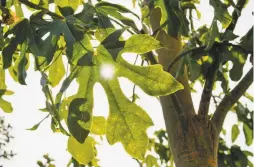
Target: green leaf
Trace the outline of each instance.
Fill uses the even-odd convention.
[[[17,1],[16,2],[15,4],[14,2],[14,6],[16,15],[17,16],[21,18],[25,17],[24,16],[21,6],[21,3]],[[15,0],[14,0],[14,1],[15,1]]]
[[[157,160],[157,158],[155,158],[155,157],[151,155],[147,155],[146,159],[143,161],[146,163],[147,167],[159,167]]]
[[[140,54],[142,54],[146,53],[155,49],[158,49],[162,47],[162,44],[154,38],[149,35],[145,34],[134,34],[136,35],[132,35],[128,40],[127,38],[125,45],[123,49],[120,53],[129,52]]]
[[[168,27],[167,33],[171,36],[175,38],[179,37],[178,36],[181,25],[181,23],[178,17],[177,16],[177,15],[170,3],[170,1],[164,1],[165,6],[167,13],[167,23],[168,21],[167,29]]]
[[[98,6],[100,7],[96,7],[96,10],[105,16],[109,15],[123,23],[125,25],[132,27],[135,31],[139,31],[139,30],[136,25],[134,21],[131,19],[122,15],[119,10],[115,10],[115,8],[111,6]]]
[[[240,45],[245,49],[249,51],[253,51],[253,26],[241,39]]]
[[[5,72],[0,65],[0,77],[1,75],[0,80],[0,107],[3,111],[7,113],[11,113],[13,110],[11,103],[8,102],[1,97],[4,95],[9,95],[13,94],[13,92],[6,90],[5,77]],[[0,55],[0,59],[1,61],[1,57]]]
[[[109,144],[113,144],[118,142],[122,143],[126,151],[135,158],[139,159],[143,159],[148,145],[148,139],[146,131],[149,126],[153,125],[152,121],[145,111],[134,103],[130,102],[124,95],[121,90],[118,81],[115,79],[106,82],[100,81],[105,90],[108,98],[110,109],[109,118],[108,116],[106,134]]]
[[[26,57],[25,53],[27,49],[27,43],[26,41],[22,43],[21,47],[20,56],[15,60],[15,64],[13,68],[13,71],[17,74],[19,83],[23,85],[26,85],[25,81],[26,75],[27,77],[26,70],[26,66],[28,63],[28,59]]]
[[[219,32],[217,24],[217,20],[214,20],[212,24],[211,29],[209,35],[209,37],[207,43],[206,41],[207,45],[205,49],[205,51],[209,51],[212,47],[214,43],[219,36],[220,35]]]
[[[225,62],[230,61],[233,63],[233,67],[230,69],[229,73],[230,79],[234,81],[238,81],[242,76],[243,72],[243,67],[246,61],[248,55],[247,54],[243,52],[243,50],[236,47],[224,47],[226,48],[222,48],[221,57],[221,62]]]
[[[104,47],[105,48],[106,48],[113,58],[115,60],[117,59],[117,55],[118,56],[120,51],[124,48],[125,42],[126,41],[119,41],[119,39],[123,33],[127,28],[123,28],[118,30],[117,30],[112,33],[104,39],[101,43]]]
[[[235,35],[232,31],[229,30],[227,31],[223,34],[223,40],[227,41],[231,41],[237,38],[238,36],[239,35]]]
[[[32,127],[28,129],[25,130],[29,130],[33,131],[37,130],[40,125],[43,121],[49,117],[49,115],[46,116],[46,117],[42,119],[39,123],[36,124]]]
[[[61,80],[64,76],[66,71],[65,70],[62,58],[62,50],[59,50],[55,52],[55,58],[49,68],[49,81],[51,82],[52,86],[53,87],[57,86],[60,82]]]
[[[229,13],[227,9],[227,6],[219,0],[211,0],[209,1],[211,6],[213,6],[214,10],[214,14],[216,21],[217,19],[222,23],[222,27],[224,28],[227,28],[231,22],[232,20],[232,18]]]
[[[232,126],[231,133],[231,137],[232,143],[236,140],[240,132],[240,131],[238,127],[238,124],[237,126],[236,124]]]
[[[105,1],[102,1],[98,2],[95,6],[96,8],[103,7],[105,8],[106,7],[112,10],[117,11],[121,13],[128,13],[132,14],[138,18],[139,20],[139,16],[130,10],[121,5],[117,4],[110,3]]]
[[[0,90],[6,90],[7,86],[6,88],[5,79],[5,73],[4,69],[2,69],[1,65],[0,68],[0,77],[1,75],[0,80]],[[0,60],[1,62],[1,58],[2,58],[0,55]],[[1,94],[2,96],[2,93]]]
[[[104,117],[100,116],[94,116],[92,120],[91,131],[91,133],[98,135],[104,135],[106,132],[106,119]]]
[[[245,142],[247,146],[250,146],[252,144],[253,140],[253,133],[252,129],[249,128],[249,126],[247,126],[244,122],[243,126],[243,130],[245,137]]]
[[[64,7],[69,6],[73,8],[73,10],[76,10],[77,9],[80,4],[81,6],[82,1],[80,0],[54,0],[54,3],[59,6],[62,7]]]
[[[164,71],[161,65],[140,66],[131,65],[131,64],[127,62],[122,58],[117,61],[120,65],[121,70],[119,72],[119,76],[123,76],[128,78],[129,79],[137,85],[144,91],[148,94],[153,96],[164,95],[170,94],[175,92],[178,90],[183,89],[183,87],[180,83],[176,81],[172,75]]]
[[[76,98],[74,99],[73,99],[71,103],[70,103],[68,116],[67,121],[67,125],[70,132],[75,139],[80,143],[84,143],[90,131],[83,128],[82,128],[78,122],[79,121],[86,123],[90,120],[91,116],[88,111],[84,111],[80,110],[81,105],[83,105],[86,101],[86,99],[84,98]]]
[[[99,45],[93,57],[92,66],[83,66],[76,77],[79,85],[78,91],[74,98],[69,105],[69,112],[67,122],[70,131],[74,138],[81,143],[84,141],[90,131],[94,131],[94,124],[98,125],[96,118],[92,121],[93,95],[93,89],[94,83],[98,82],[101,83],[106,92],[108,98],[110,109],[109,117],[107,119],[106,136],[110,144],[113,144],[117,142],[121,142],[128,153],[135,158],[143,159],[148,145],[148,138],[146,132],[147,128],[152,125],[152,121],[145,111],[136,104],[131,102],[123,93],[116,78],[120,76],[126,77],[142,88],[147,93],[151,95],[166,95],[183,88],[169,73],[164,72],[161,65],[157,65],[144,67],[131,65],[125,61],[120,56],[115,62],[108,50],[102,46],[104,45]],[[126,51],[129,51],[142,53],[150,51],[160,46],[159,42],[152,37],[140,35],[139,37],[147,40],[153,48],[137,48],[134,45],[131,49],[127,47]],[[112,76],[108,77],[103,76],[103,69],[104,65],[110,66],[113,70]],[[63,111],[65,112],[69,102],[66,102],[66,105],[62,103]],[[94,133],[102,133],[104,130],[100,130]],[[65,114],[61,114],[64,119]],[[58,105],[59,100],[57,100]]]
[[[11,103],[10,103],[6,101],[1,97],[0,98],[0,108],[2,108],[2,110],[6,113],[11,113],[13,110]]]
[[[32,127],[28,129],[25,130],[31,130],[32,131],[37,130],[37,129],[39,126],[41,122],[37,124],[36,124]]]
[[[68,140],[68,144],[67,148],[70,153],[75,159],[76,160],[81,164],[85,165],[92,161],[94,159],[95,155],[94,149],[95,141],[92,137],[87,137],[84,143],[82,144],[78,142],[75,138],[71,136]]]
[[[11,66],[13,55],[16,50],[18,45],[23,43],[25,41],[27,32],[28,20],[26,19],[24,19],[14,25],[7,33],[6,31],[5,38],[9,35],[12,34],[15,36],[13,37],[12,37],[9,43],[3,48],[2,53],[3,68],[5,69]]]
[[[95,14],[96,12],[95,8],[90,4],[88,3],[83,3],[83,10],[79,13],[74,15],[74,17],[79,19],[80,20],[84,23],[88,24],[92,22]]]
[[[51,22],[46,21],[42,18],[43,14],[38,14],[33,16],[30,20],[33,20],[32,31],[29,38],[31,42],[30,46],[32,53],[36,55],[38,59],[38,65],[41,69],[46,66],[50,63],[57,48],[57,43],[59,39],[61,34],[63,35],[66,43],[66,53],[70,63],[76,65],[81,65],[79,66],[87,65],[91,65],[91,61],[93,53],[93,49],[88,35],[84,34],[83,30],[77,27],[83,27],[83,23],[77,18],[72,15],[66,16],[64,20],[60,20],[56,19]],[[46,28],[40,24],[47,25]],[[47,38],[43,40],[46,36]]]

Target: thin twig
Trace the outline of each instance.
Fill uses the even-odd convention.
[[[212,118],[212,121],[214,125],[215,125],[217,129],[217,133],[220,133],[221,129],[222,129],[223,123],[227,114],[230,109],[239,99],[246,91],[252,83],[253,81],[253,67],[252,67],[232,91],[228,94],[224,96],[224,97],[216,109]]]

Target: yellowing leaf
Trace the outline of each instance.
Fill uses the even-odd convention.
[[[154,38],[149,35],[145,34],[136,34],[134,35],[133,35],[127,40],[123,49],[121,52],[121,53],[126,52],[132,52],[134,53],[143,54],[152,50],[157,49],[162,47],[162,46],[159,41],[158,41]]]
[[[62,58],[62,50],[59,50],[55,52],[55,58],[49,68],[49,79],[52,85],[52,87],[54,87],[58,85],[61,80],[64,76],[66,71],[65,70]]]
[[[3,111],[7,113],[11,113],[13,110],[11,103],[10,103],[2,98],[3,95],[9,95],[13,94],[13,92],[6,90],[5,77],[5,72],[1,67],[0,65],[0,77],[1,75],[0,80],[0,107]],[[1,61],[1,56],[0,59]]]
[[[119,76],[123,76],[128,78],[136,84],[141,87],[141,89],[145,91],[147,94],[155,96],[162,95],[167,95],[175,92],[178,90],[183,89],[183,86],[170,74],[164,71],[163,70],[161,65],[140,66],[131,65],[123,59],[119,59],[118,63],[122,66],[120,66],[121,70],[119,70]]]
[[[98,135],[102,135],[105,134],[106,130],[106,119],[104,117],[100,116],[94,116],[92,120],[91,131],[91,133]]]
[[[247,146],[250,146],[253,142],[253,132],[251,128],[249,128],[244,122],[243,126],[243,130],[245,138],[245,142]]]
[[[148,146],[148,138],[146,132],[147,128],[153,125],[152,120],[144,110],[136,104],[130,101],[123,93],[116,78],[120,76],[126,77],[141,87],[144,91],[150,95],[167,95],[183,88],[183,86],[179,83],[168,73],[163,71],[162,66],[158,65],[143,67],[131,65],[125,61],[120,57],[115,61],[108,51],[102,44],[97,47],[96,55],[93,56],[92,66],[83,66],[80,71],[77,77],[77,81],[79,85],[79,90],[70,104],[67,124],[71,133],[75,139],[81,143],[85,139],[90,131],[95,134],[104,134],[104,128],[106,124],[106,136],[110,144],[121,142],[128,153],[133,157],[139,159],[143,159]],[[109,115],[106,122],[103,117],[92,117],[91,120],[93,105],[93,87],[96,82],[101,83],[107,95],[110,108]],[[144,47],[138,48],[139,44],[125,50],[126,51],[130,51],[144,53],[160,47],[159,42],[151,37],[144,36],[148,46],[149,40],[152,47],[148,48]],[[110,67],[109,74],[103,71]],[[86,136],[79,134],[83,131],[86,131]],[[65,109],[69,102],[66,102]]]
[[[61,7],[64,7],[69,6],[73,8],[75,11],[81,3],[83,1],[79,0],[56,0],[53,2],[57,3],[55,4]]]
[[[145,111],[140,107],[133,103],[128,99],[124,95],[120,87],[117,79],[114,79],[106,81],[100,81],[105,90],[108,98],[110,109],[109,118],[108,116],[106,135],[109,143],[112,144],[119,142],[121,142],[127,152],[135,158],[139,159],[143,159],[148,145],[148,139],[146,131],[149,126],[153,125],[152,121]]]
[[[3,111],[7,113],[11,113],[13,110],[11,103],[10,103],[6,101],[0,97],[0,109],[1,107]]]
[[[238,127],[236,124],[232,126],[231,133],[231,139],[233,143],[237,138],[240,132]]]
[[[155,157],[151,155],[147,155],[147,156],[144,161],[145,161],[145,162],[147,166],[148,167],[159,167],[157,160],[157,158],[155,158]]]
[[[70,153],[74,159],[75,159],[81,164],[85,165],[92,161],[94,159],[95,155],[94,148],[95,140],[91,137],[87,137],[84,143],[82,144],[78,142],[75,138],[71,136],[68,140],[68,144],[67,148]]]

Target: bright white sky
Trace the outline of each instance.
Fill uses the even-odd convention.
[[[45,99],[40,87],[40,73],[33,71],[32,67],[30,67],[26,81],[28,86],[22,86],[14,82],[7,74],[7,81],[8,89],[13,90],[16,94],[4,98],[12,103],[14,110],[13,114],[6,114],[0,111],[0,116],[5,116],[7,122],[12,124],[13,128],[12,133],[15,138],[9,146],[18,154],[15,157],[9,161],[4,161],[4,167],[20,167],[24,166],[29,167],[36,167],[37,160],[41,160],[43,154],[48,153],[51,157],[55,159],[55,165],[58,167],[65,167],[70,158],[70,154],[66,151],[67,139],[64,135],[51,132],[50,125],[50,119],[45,120],[36,131],[28,131],[26,129],[31,127],[45,117],[47,113],[40,112],[39,109],[45,107]],[[120,143],[110,146],[106,140],[102,141],[98,140],[100,144],[97,147],[101,167],[138,167],[139,165],[125,152]],[[164,121],[160,105],[156,98],[146,95],[139,89],[137,89],[137,93],[141,99],[136,102],[146,110],[153,120],[155,125],[148,130],[149,135],[151,136],[155,130],[165,128]],[[246,33],[253,24],[252,10],[254,6],[254,1],[250,0],[248,6],[244,10],[236,28],[235,34],[242,35]],[[108,115],[108,103],[104,91],[98,83],[94,89],[94,99],[95,97],[94,112],[95,115]],[[210,25],[213,17],[213,8],[209,7],[209,0],[202,0],[201,3],[198,7],[202,14],[201,20],[195,19],[195,26],[206,24]],[[237,122],[237,118],[235,114],[229,113],[224,124],[224,128],[228,131],[225,139],[228,145],[231,145],[231,126]],[[133,84],[126,79],[120,78],[122,88],[127,97],[131,96]],[[125,1],[113,0],[110,2],[117,3],[121,2],[121,4],[137,13],[140,13],[139,8],[133,9],[131,0]],[[240,136],[235,143],[242,146],[245,149],[251,150],[251,148],[245,146],[243,132],[241,131]],[[200,98],[200,94],[194,94],[194,104],[197,109]],[[67,94],[69,95],[76,91],[76,87],[71,87]],[[249,90],[250,94],[254,94],[253,89]],[[248,106],[254,108],[253,103]],[[244,71],[248,70],[247,66]]]

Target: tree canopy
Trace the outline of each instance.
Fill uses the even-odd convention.
[[[45,119],[51,119],[51,128],[53,132],[69,136],[67,148],[72,156],[71,162],[76,166],[83,165],[98,166],[96,155],[96,141],[92,136],[97,135],[105,135],[109,144],[121,143],[126,152],[140,163],[149,166],[173,165],[170,149],[163,141],[168,139],[166,132],[162,130],[155,133],[156,140],[149,138],[146,132],[154,123],[145,110],[135,103],[138,96],[135,92],[135,86],[139,87],[147,94],[153,96],[164,96],[171,95],[174,102],[178,103],[175,93],[187,86],[178,80],[188,70],[188,81],[192,92],[196,91],[194,85],[198,82],[204,87],[198,113],[216,123],[217,130],[223,132],[222,125],[228,110],[236,113],[239,123],[232,126],[232,143],[238,137],[239,131],[243,130],[245,137],[246,145],[251,146],[253,139],[253,111],[246,106],[246,101],[250,102],[254,98],[246,91],[253,81],[253,72],[251,68],[245,75],[242,68],[253,65],[253,27],[241,37],[234,34],[234,29],[242,10],[247,4],[246,0],[232,1],[209,0],[210,5],[214,8],[214,18],[209,28],[205,25],[198,28],[194,26],[193,15],[201,18],[201,14],[195,5],[200,1],[169,1],[165,0],[139,1],[133,0],[133,5],[140,8],[141,12],[140,16],[122,5],[99,0],[84,2],[80,0],[29,0],[1,0],[0,11],[1,16],[0,23],[0,107],[4,112],[11,113],[14,107],[4,97],[12,94],[5,82],[5,76],[8,71],[14,81],[22,85],[26,85],[27,70],[34,61],[34,69],[41,74],[41,87],[46,99],[45,106],[41,111],[46,112],[45,118],[28,130],[36,130]],[[218,162],[219,166],[253,166],[247,157],[253,156],[251,152],[241,150],[239,146],[226,147],[221,139],[219,145]],[[107,118],[100,116],[93,116],[94,99],[93,94],[93,88],[96,83],[100,83],[106,93],[109,105],[109,114]],[[167,63],[159,63],[156,55],[167,50],[173,53],[176,46],[172,46],[172,41],[182,38],[183,51]],[[118,80],[119,77],[124,77],[135,84],[132,97],[125,97]],[[132,64],[122,57],[123,53],[134,53],[143,60],[141,64]],[[67,97],[63,95],[73,82],[78,84],[77,92]],[[216,82],[221,82],[222,93],[213,91]],[[211,97],[216,108],[212,114],[208,113]],[[146,153],[150,148],[158,154],[160,162],[152,155]],[[23,5],[33,12],[31,16],[25,17]],[[229,86],[231,82],[239,82],[233,90]],[[51,90],[59,87],[58,93],[54,95]],[[136,19],[141,23],[141,28],[137,26]],[[244,102],[238,99],[244,94]],[[181,117],[181,107],[177,110]],[[229,12],[230,7],[234,12]],[[67,124],[67,130],[63,124]]]

